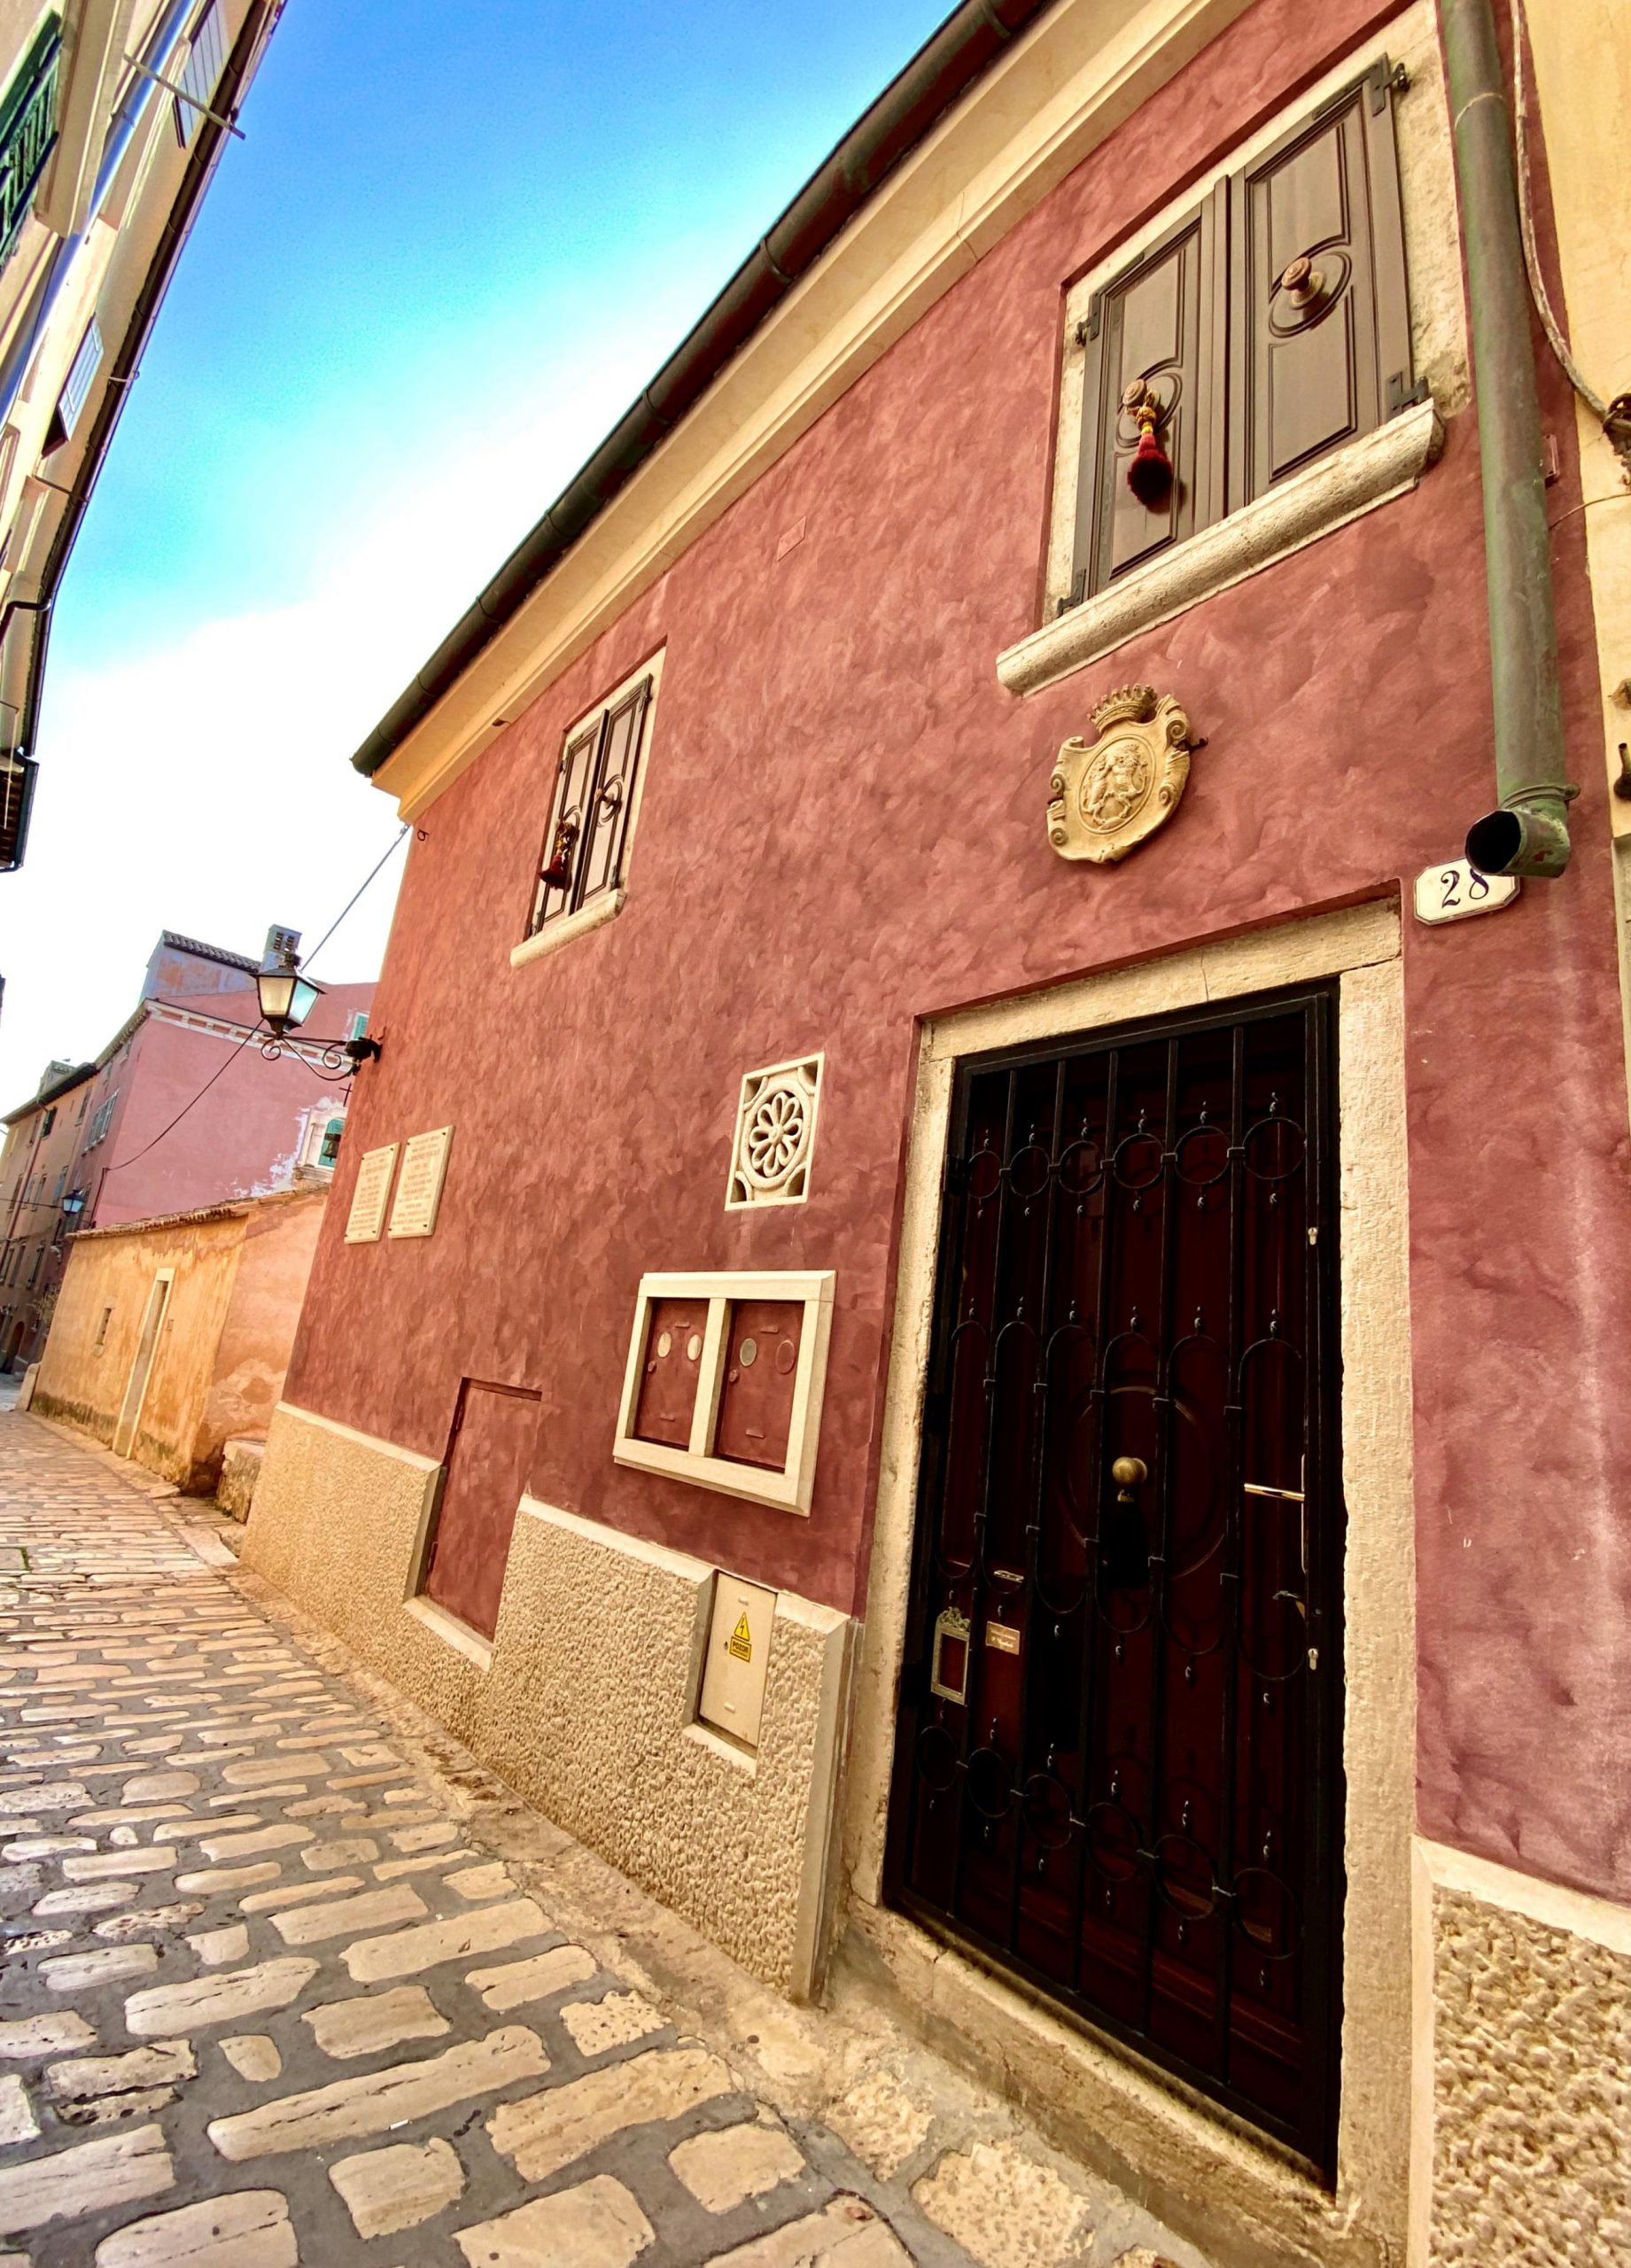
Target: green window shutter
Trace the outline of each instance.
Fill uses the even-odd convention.
[[[1227,242],[1225,195],[1212,195],[1096,294],[1087,323],[1075,556],[1076,597],[1086,596],[1215,521],[1223,513]],[[1153,509],[1132,493],[1125,478],[1141,436],[1135,415],[1122,405],[1127,388],[1141,384],[1152,390],[1162,411],[1157,438],[1174,465],[1170,497]]]
[[[1233,177],[1229,186],[1231,254],[1231,353],[1228,505],[1234,509],[1336,447],[1373,431],[1410,392],[1410,322],[1390,77],[1385,62],[1318,110]]]

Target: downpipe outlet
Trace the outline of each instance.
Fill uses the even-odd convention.
[[[1565,783],[1519,790],[1495,810],[1473,824],[1465,837],[1464,854],[1472,866],[1484,874],[1556,879],[1565,872],[1572,854],[1566,808],[1580,794],[1578,786]]]

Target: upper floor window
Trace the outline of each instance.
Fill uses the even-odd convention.
[[[116,1089],[100,1104],[91,1118],[84,1146],[87,1150],[96,1146],[107,1136],[118,1096]]]
[[[56,1107],[51,1107],[43,1113],[39,1132],[41,1139],[49,1135],[52,1130],[57,1116]]]
[[[369,1021],[368,1011],[357,1011],[352,1014],[347,1037],[353,1041],[366,1036]]]
[[[530,938],[602,902],[615,900],[622,887],[638,774],[654,696],[655,673],[648,671],[569,732],[560,762],[532,897],[526,934]]]
[[[203,111],[213,107],[214,96],[226,60],[225,39],[218,8],[212,0],[192,34],[189,52],[179,74],[179,84],[188,100],[178,95],[174,105],[177,136],[183,146],[190,144],[198,128]]]
[[[1085,350],[1072,579],[1061,610],[1082,602],[1348,443],[1362,439],[1416,398],[1393,106],[1394,78],[1384,59],[1234,172],[1092,295],[1079,333]]]
[[[93,316],[77,348],[44,441],[46,453],[65,445],[75,431],[102,363],[105,349],[97,322]]]

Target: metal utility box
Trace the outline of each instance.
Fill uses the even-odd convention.
[[[714,1441],[714,1454],[721,1458],[781,1471],[787,1464],[804,1312],[801,1301],[737,1301],[730,1308],[726,1359]]]
[[[720,1572],[715,1579],[711,1623],[698,1706],[700,1720],[751,1747],[757,1744],[777,1596],[775,1592]]]
[[[636,1438],[685,1450],[689,1445],[707,1319],[706,1299],[660,1299],[650,1301],[646,1344],[633,1431]]]

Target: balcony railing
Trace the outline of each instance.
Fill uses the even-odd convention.
[[[12,78],[0,104],[0,262],[10,257],[57,137],[58,86],[62,46],[60,19],[53,15],[44,22],[27,56]]]

